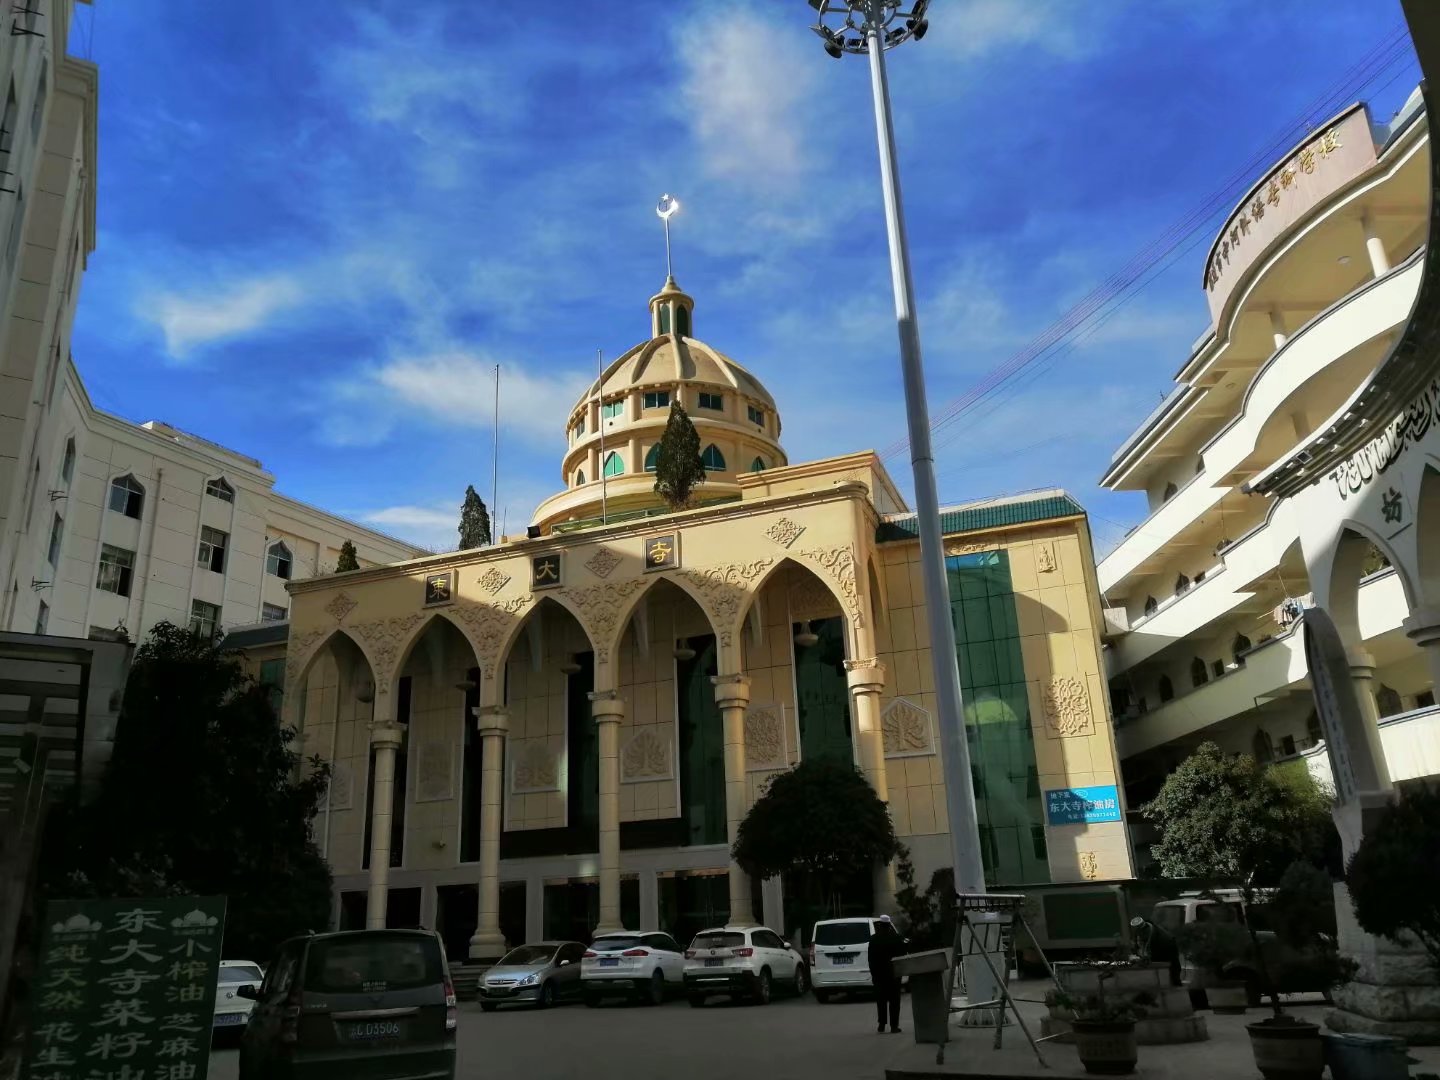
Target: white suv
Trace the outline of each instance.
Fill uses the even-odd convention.
[[[811,979],[816,1000],[823,1004],[837,991],[869,991],[873,989],[868,963],[868,943],[875,930],[876,917],[858,917],[824,920],[814,924],[810,948]]]
[[[650,1005],[660,1005],[668,995],[678,992],[683,987],[685,960],[680,948],[669,934],[658,932],[621,932],[597,936],[581,960],[581,991],[586,1004],[594,1007],[606,996],[633,996]]]
[[[803,995],[809,987],[808,971],[803,958],[775,932],[763,926],[737,925],[703,930],[695,936],[685,954],[684,984],[689,1003],[696,1008],[703,1005],[708,995],[718,993],[737,999],[745,997],[757,1004],[767,1004],[777,983],[786,985],[798,996]]]

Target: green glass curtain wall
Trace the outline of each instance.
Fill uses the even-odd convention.
[[[692,659],[677,661],[677,679],[680,733],[681,813],[686,845],[726,843],[723,731],[722,720],[710,678],[717,673],[717,653],[714,635],[690,638],[690,645],[697,653]]]
[[[839,616],[811,622],[808,628],[819,638],[815,645],[794,644],[794,660],[802,761],[828,757],[849,764],[854,764],[854,751],[852,743],[849,694],[843,662],[845,658],[843,621]],[[798,633],[804,629],[804,624],[794,624],[791,632]]]
[[[598,852],[599,823],[598,733],[588,695],[594,688],[594,652],[575,654],[573,659],[581,668],[568,676],[567,705],[568,793],[568,825],[572,835],[571,851]]]
[[[946,557],[947,578],[965,709],[966,726],[976,798],[983,863],[990,884],[1048,883],[1050,878],[1027,689],[1008,554],[1002,550]]]

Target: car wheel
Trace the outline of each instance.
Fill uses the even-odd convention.
[[[657,970],[652,974],[644,996],[644,1003],[651,1006],[657,1006],[664,1003],[666,994],[666,987],[663,973]]]
[[[480,1006],[482,1011],[488,1013],[492,1013],[496,1011],[498,1007],[497,1003],[489,1002],[482,1002]]]
[[[813,995],[817,1003],[824,1005],[829,1003],[831,996],[829,992],[818,988],[813,989]]]
[[[706,999],[706,995],[692,994],[688,996],[688,1001],[691,1007],[698,1008],[704,1006]]]
[[[537,1000],[537,1006],[542,1009],[549,1008],[555,1004],[555,991],[553,986],[549,981],[541,984]]]
[[[795,970],[794,981],[794,992],[797,997],[804,996],[809,988],[808,975],[807,970],[804,964],[798,964]]]
[[[768,968],[762,970],[757,980],[753,994],[753,1002],[758,1005],[768,1005],[772,995],[772,977]]]

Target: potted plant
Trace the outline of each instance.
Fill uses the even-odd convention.
[[[1154,998],[1147,994],[1138,994],[1128,1000],[1105,996],[1105,982],[1110,973],[1101,972],[1097,991],[1093,994],[1058,993],[1054,1000],[1072,1013],[1072,1029],[1079,1059],[1087,1073],[1102,1075],[1126,1075],[1134,1072],[1138,1057],[1134,1023],[1145,1016],[1145,1005],[1153,1003]]]
[[[1204,995],[1209,1006],[1216,1014],[1242,1014],[1246,1011],[1250,990],[1247,981],[1237,969],[1250,956],[1250,942],[1246,930],[1236,923],[1212,922],[1194,922],[1178,928],[1175,935],[1180,952],[1202,974]]]
[[[1250,939],[1258,987],[1270,998],[1273,1016],[1247,1025],[1257,1067],[1267,1080],[1320,1080],[1325,1066],[1319,1026],[1284,1013],[1252,913],[1259,888],[1297,860],[1317,860],[1319,841],[1329,823],[1330,796],[1300,767],[1264,767],[1247,755],[1227,756],[1213,743],[1205,743],[1168,776],[1157,797],[1142,812],[1160,827],[1161,841],[1151,849],[1166,876],[1196,876],[1233,879],[1239,886],[1243,920]]]

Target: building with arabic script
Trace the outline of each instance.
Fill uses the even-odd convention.
[[[1278,161],[1233,211],[1210,251],[1200,274],[1212,322],[1176,375],[1177,387],[1118,450],[1101,482],[1110,489],[1145,491],[1152,511],[1099,566],[1119,753],[1132,802],[1150,797],[1174,765],[1205,740],[1270,761],[1304,757],[1321,776],[1329,771],[1309,683],[1301,633],[1306,609],[1319,605],[1331,612],[1344,636],[1359,697],[1377,724],[1393,778],[1440,774],[1440,385],[1434,343],[1417,340],[1438,301],[1428,285],[1433,171],[1427,110],[1418,90],[1388,123],[1376,123],[1360,103],[1324,123]],[[1414,355],[1431,364],[1400,388],[1381,376]]]
[[[757,918],[793,933],[801,927],[779,881],[752,882],[729,857],[738,824],[770,778],[803,760],[830,758],[856,766],[888,806],[922,884],[948,859],[944,777],[939,758],[915,521],[873,451],[796,464],[783,451],[780,407],[754,374],[693,336],[694,301],[671,280],[650,301],[647,337],[612,363],[569,413],[557,462],[561,489],[538,507],[527,536],[488,547],[292,583],[288,623],[231,638],[257,662],[284,660],[283,716],[303,732],[304,750],[335,769],[316,834],[335,872],[337,924],[436,927],[454,960],[495,958],[508,941],[588,937],[598,928],[665,930],[683,942],[704,925]],[[1100,656],[1098,603],[1089,533],[1081,506],[1060,490],[948,508],[943,518],[985,864],[994,885],[1130,877],[1131,866]],[[683,405],[699,432],[708,477],[691,509],[672,513],[653,491],[653,454],[672,402]],[[890,906],[894,868],[880,868],[845,898],[858,911]]]

